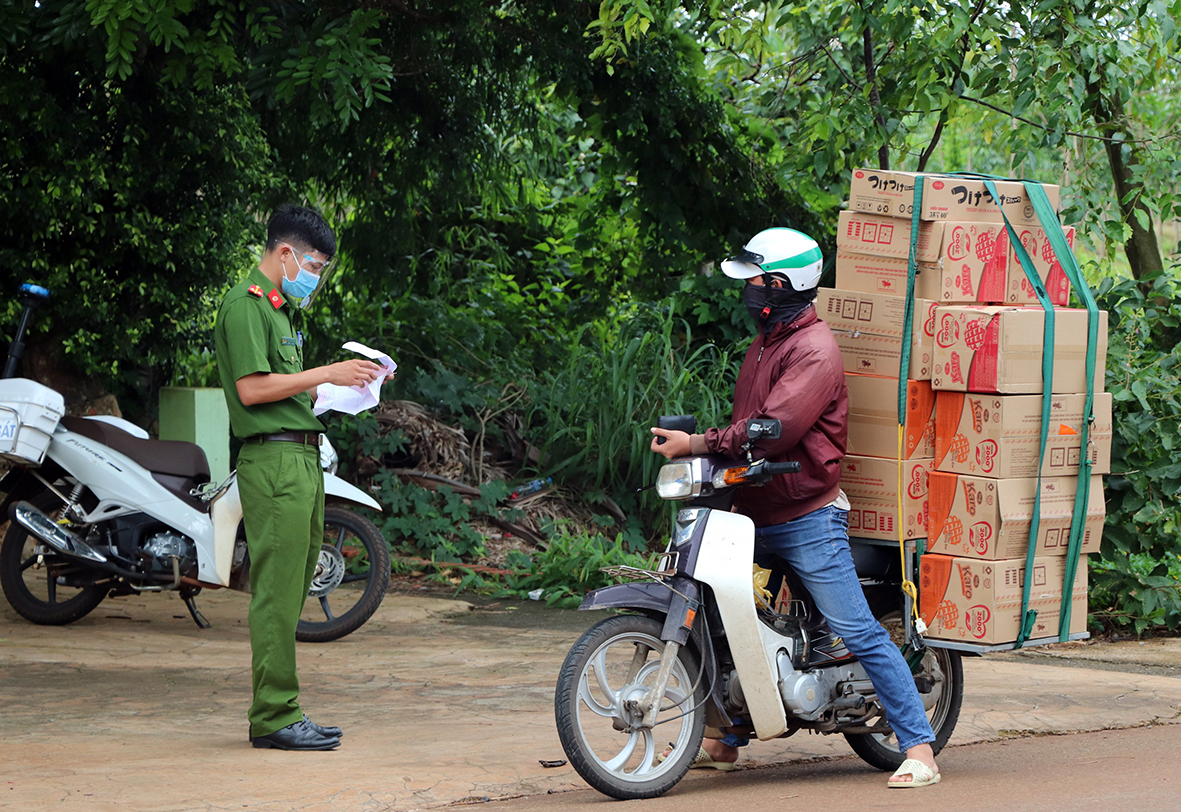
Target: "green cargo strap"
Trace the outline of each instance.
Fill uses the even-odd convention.
[[[1047,445],[1048,429],[1051,418],[1051,406],[1053,387],[1053,361],[1055,341],[1055,311],[1043,284],[1035,269],[1029,256],[999,202],[1001,198],[991,178],[984,180],[986,189],[1000,208],[1010,243],[1044,311],[1044,326],[1042,374],[1043,380],[1042,411],[1036,489],[1028,539],[1025,571],[1022,590],[1021,614],[1022,622],[1014,648],[1021,648],[1031,633],[1038,613],[1028,608],[1032,587],[1034,559],[1040,526],[1041,510],[1042,474]]]
[[[914,177],[915,184],[911,217],[911,229],[908,258],[906,295],[904,301],[904,320],[902,334],[897,406],[899,454],[899,478],[902,474],[902,445],[906,414],[907,391],[914,317],[914,291],[917,273],[917,246],[920,224],[924,178],[921,173]],[[915,626],[910,617],[912,613],[917,621],[919,618],[919,597],[916,586],[911,579],[912,573],[907,571],[905,549],[902,539],[902,518],[901,511],[902,493],[899,489],[899,546],[902,563],[904,605],[908,598],[911,602],[906,622],[906,637],[908,644]],[[918,571],[921,552],[917,548],[912,571]],[[913,660],[909,664],[913,673],[917,665]],[[921,643],[916,651],[921,654]]]
[[[1088,311],[1088,333],[1085,370],[1087,387],[1080,439],[1081,443],[1079,473],[1067,552],[1060,617],[1059,640],[1063,642],[1069,639],[1074,585],[1086,523],[1089,504],[1091,477],[1094,459],[1090,449],[1090,431],[1093,423],[1094,381],[1097,352],[1099,317],[1098,307],[1087,283],[1083,276],[1055,213],[1041,184],[1025,182],[1026,193],[1058,259],[1076,293]]]
[[[907,382],[909,370],[914,312],[914,290],[917,273],[917,262],[916,258],[924,180],[924,176],[919,174],[914,177],[915,186],[911,219],[911,229],[907,273],[907,285],[904,309],[904,321],[902,335],[901,359],[897,397],[898,425],[905,425],[907,390]]]

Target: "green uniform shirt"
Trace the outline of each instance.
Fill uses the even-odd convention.
[[[257,435],[294,431],[322,432],[325,426],[313,415],[311,398],[305,391],[281,401],[245,406],[238,395],[236,381],[247,375],[260,372],[291,374],[303,371],[302,342],[300,334],[293,329],[291,317],[294,306],[258,269],[253,269],[245,279],[227,293],[218,312],[215,329],[215,350],[221,383],[227,402],[232,431],[236,437],[243,439]]]

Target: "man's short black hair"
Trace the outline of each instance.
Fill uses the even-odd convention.
[[[277,209],[269,220],[266,251],[271,252],[281,243],[289,243],[301,249],[314,249],[329,258],[335,256],[337,245],[333,230],[320,213],[312,209],[292,204],[284,204]]]

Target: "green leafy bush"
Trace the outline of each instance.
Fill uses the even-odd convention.
[[[545,548],[530,556],[516,551],[510,554],[506,567],[522,573],[505,576],[499,587],[494,582],[471,573],[459,587],[481,583],[497,597],[529,597],[529,593],[541,589],[541,599],[551,606],[578,607],[585,592],[615,583],[615,578],[600,571],[603,567],[626,565],[644,568],[654,568],[658,555],[643,555],[629,551],[621,534],[610,540],[600,534],[574,531],[567,525],[559,523],[550,529],[551,539]]]
[[[1140,633],[1154,627],[1177,628],[1181,623],[1181,589],[1176,564],[1181,548],[1181,464],[1176,455],[1181,442],[1181,304],[1178,278],[1165,273],[1142,281],[1103,279],[1096,294],[1101,306],[1109,311],[1110,324],[1106,387],[1114,395],[1112,473],[1106,480],[1107,517],[1100,560],[1092,566],[1091,612],[1096,620]]]
[[[647,431],[661,414],[696,414],[702,428],[728,419],[731,395],[738,367],[733,351],[710,344],[694,345],[689,325],[669,306],[637,305],[606,320],[586,326],[574,336],[560,365],[539,375],[530,386],[531,405],[524,422],[545,453],[545,472],[584,483],[587,490],[606,490],[628,511],[641,508],[635,490],[654,481],[657,468],[665,460],[649,450],[652,435]],[[647,504],[646,524],[650,529],[656,513],[663,515],[663,503],[653,497]]]

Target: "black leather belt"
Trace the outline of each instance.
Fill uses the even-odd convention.
[[[279,433],[256,435],[251,438],[260,442],[269,441],[292,442],[308,445],[320,446],[321,442],[321,434],[314,432],[284,432]]]

